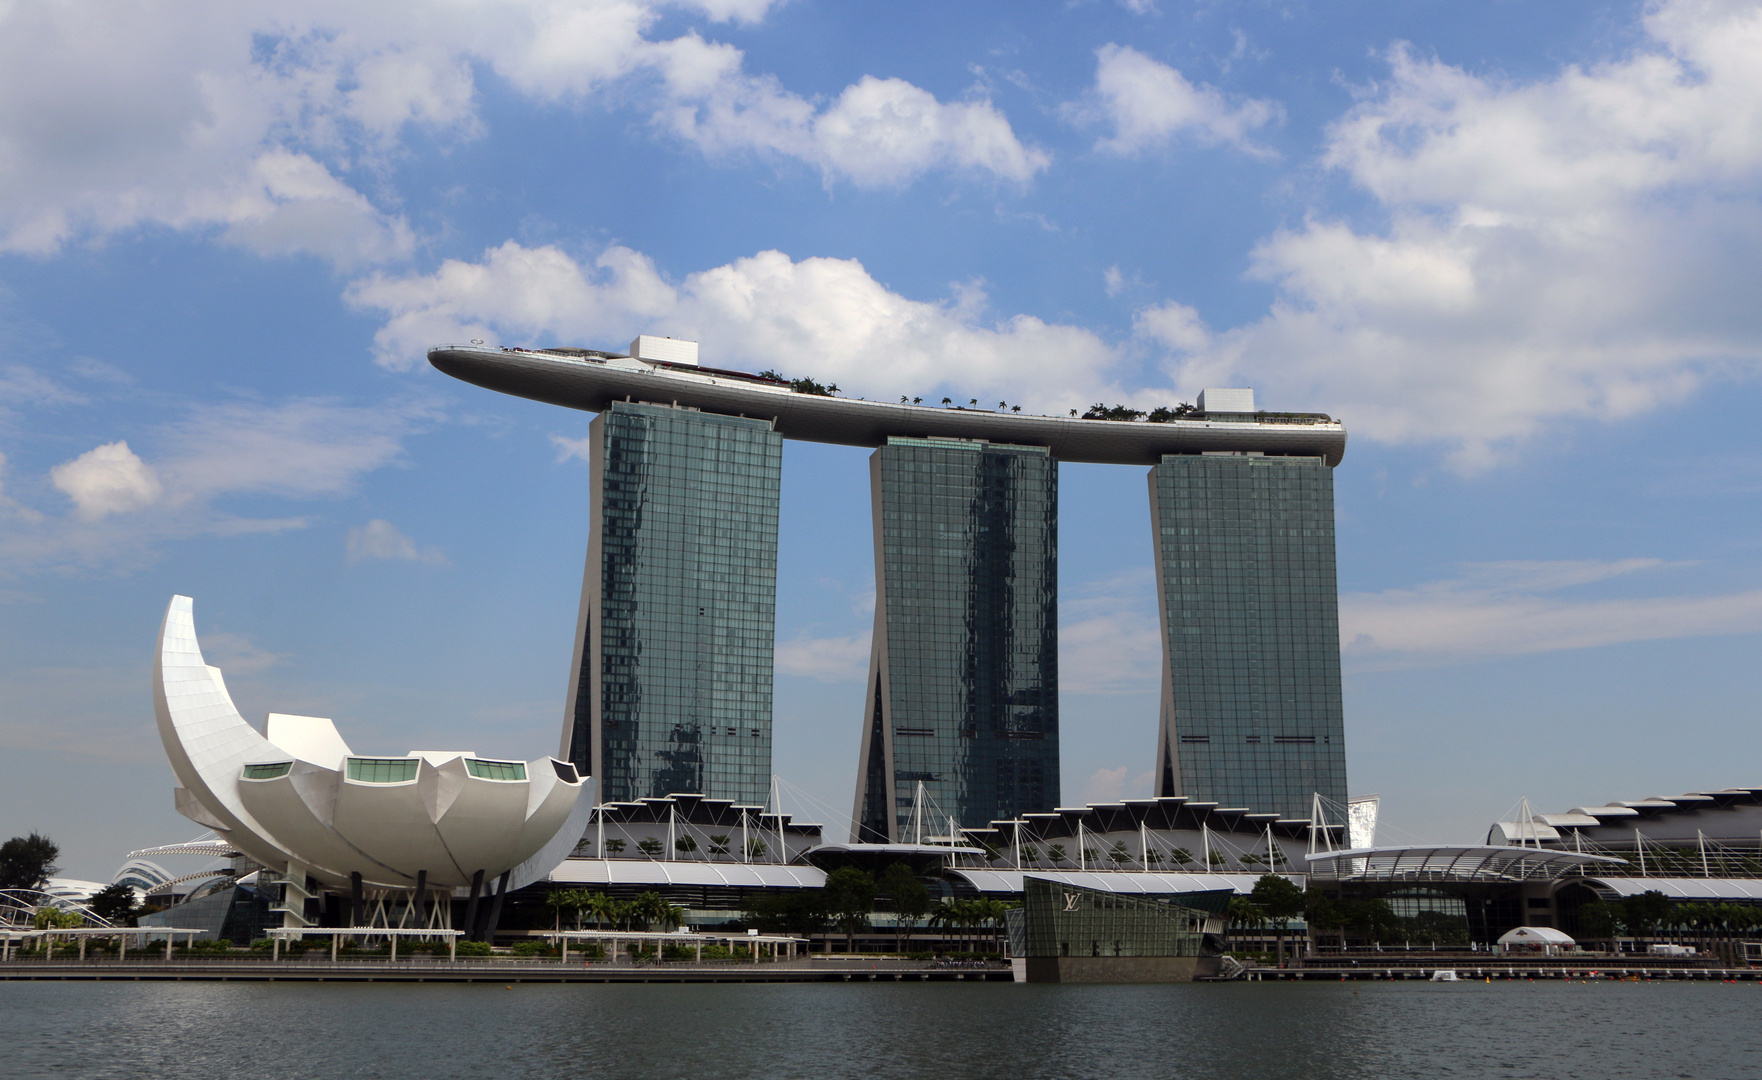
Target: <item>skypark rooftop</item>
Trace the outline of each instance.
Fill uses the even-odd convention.
[[[1340,463],[1347,437],[1342,423],[1320,414],[1248,413],[1196,413],[1164,422],[1077,419],[882,402],[799,392],[788,383],[751,374],[581,349],[533,350],[445,344],[429,351],[429,362],[444,373],[482,387],[538,401],[596,413],[621,400],[681,406],[712,413],[771,419],[782,436],[807,441],[867,447],[884,446],[890,437],[941,437],[1047,447],[1060,461],[1153,465],[1165,454],[1230,452],[1322,457],[1330,467]]]

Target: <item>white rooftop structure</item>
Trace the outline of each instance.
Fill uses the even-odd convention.
[[[1254,391],[1250,388],[1208,388],[1200,391],[1197,402],[1200,412],[1231,414],[1251,414],[1255,412]]]
[[[629,351],[631,358],[635,359],[693,366],[698,365],[699,344],[694,341],[651,335],[639,335],[630,344]]]
[[[722,414],[766,419],[786,438],[853,446],[883,447],[890,437],[943,437],[1045,447],[1060,461],[1155,465],[1163,454],[1192,454],[1214,451],[1322,457],[1330,467],[1341,461],[1348,437],[1342,423],[1323,414],[1258,412],[1249,389],[1205,389],[1199,412],[1161,422],[1089,419],[915,403],[874,401],[795,390],[791,383],[768,376],[699,365],[695,343],[644,335],[632,342],[630,356],[579,348],[527,349],[455,344],[435,346],[428,354],[431,364],[448,375],[493,390],[571,408],[600,412],[616,401],[648,402]]]

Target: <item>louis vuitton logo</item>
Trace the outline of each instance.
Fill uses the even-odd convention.
[[[1076,911],[1082,894],[1063,893],[1064,905],[1063,910],[1067,912]]]

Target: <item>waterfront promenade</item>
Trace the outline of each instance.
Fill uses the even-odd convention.
[[[305,959],[279,960],[242,957],[175,959],[22,959],[0,964],[0,981],[158,981],[504,983],[745,983],[858,982],[1010,982],[1013,976],[1007,964],[944,963],[860,958],[789,960],[771,962],[561,963],[553,959],[471,959],[467,960]],[[1286,968],[1250,967],[1235,980],[1223,978],[1203,981],[1301,982],[1429,980],[1436,970],[1454,971],[1463,981],[1555,980],[1762,981],[1762,969],[1718,966],[1714,961],[1674,962],[1645,958],[1607,959],[1547,958],[1503,960],[1487,957],[1474,963],[1428,962],[1361,963],[1355,966],[1308,964]]]
[[[271,960],[244,956],[239,958],[46,960],[30,958],[0,964],[0,981],[214,981],[563,983],[763,983],[881,981],[947,982],[952,981],[1011,981],[1012,975],[1008,964],[961,965],[934,962],[855,959],[843,961],[818,959],[753,962],[561,963],[554,959],[465,959],[457,960],[311,959]]]

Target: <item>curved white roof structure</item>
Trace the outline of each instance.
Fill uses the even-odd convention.
[[[1726,878],[1669,878],[1590,876],[1582,880],[1605,897],[1613,899],[1639,895],[1651,891],[1657,891],[1674,900],[1703,901],[1735,901],[1762,902],[1762,880]]]
[[[1251,892],[1260,875],[1246,874],[1194,874],[1118,871],[1001,870],[950,868],[949,873],[962,878],[982,893],[1022,893],[1024,876],[1111,893],[1157,895],[1230,890],[1243,896]]]
[[[818,888],[824,884],[826,873],[816,867],[797,864],[792,865],[670,861],[630,859],[620,860],[569,859],[553,869],[548,880],[559,883],[611,886],[651,886],[682,885],[700,887],[757,888]]]
[[[1308,855],[1306,860],[1317,875],[1367,879],[1404,880],[1497,880],[1502,881],[1549,880],[1574,869],[1594,872],[1597,867],[1626,865],[1623,859],[1554,849],[1497,845],[1409,845],[1356,848]]]
[[[217,668],[206,665],[195,636],[191,598],[174,596],[161,628],[154,671],[155,708],[161,738],[178,781],[177,810],[216,832],[220,841],[303,886],[307,874],[332,887],[347,887],[356,872],[369,885],[409,889],[425,871],[428,884],[445,890],[510,873],[509,889],[540,879],[565,858],[584,830],[592,805],[572,764],[556,760],[494,761],[459,752],[416,752],[400,757],[355,756],[328,719],[271,714],[265,738],[241,718]]]
[[[1323,457],[1329,466],[1337,465],[1345,450],[1346,433],[1342,423],[1318,414],[1226,414],[1160,422],[1088,420],[881,402],[794,392],[788,383],[746,373],[576,349],[532,350],[444,344],[429,351],[430,364],[448,375],[486,388],[547,403],[596,412],[619,400],[681,405],[713,413],[773,419],[777,431],[787,438],[855,446],[882,446],[889,437],[945,437],[1048,447],[1060,461],[1155,465],[1163,454],[1230,451]]]

